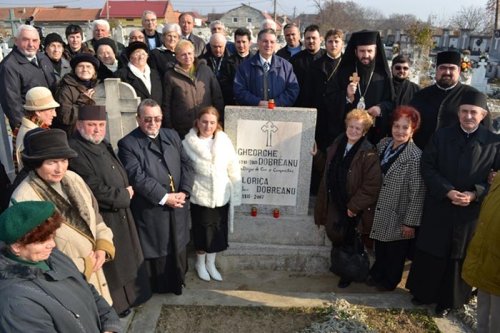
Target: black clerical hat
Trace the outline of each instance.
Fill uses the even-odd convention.
[[[106,120],[106,110],[105,106],[101,105],[83,105],[79,107],[78,116],[78,120]]]
[[[461,54],[455,51],[444,51],[438,53],[437,56],[436,62],[436,66],[438,66],[442,64],[452,64],[457,65],[459,68],[461,64]]]
[[[379,32],[377,31],[373,31],[364,30],[353,33],[353,34],[351,38],[354,38],[355,44],[356,46],[363,45],[376,45],[379,37]]]
[[[460,105],[464,105],[465,104],[477,106],[482,108],[487,111],[488,111],[487,100],[487,96],[483,93],[474,89],[472,89],[463,93],[460,101]]]

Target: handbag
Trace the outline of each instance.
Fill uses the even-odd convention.
[[[345,244],[337,247],[333,246],[331,253],[331,264],[330,271],[345,279],[352,281],[359,282],[365,281],[368,275],[370,263],[367,252],[365,250],[359,233],[356,232],[352,241],[350,244]]]

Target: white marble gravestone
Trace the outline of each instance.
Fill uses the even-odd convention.
[[[318,229],[309,213],[309,192],[312,161],[311,150],[313,146],[316,118],[316,110],[303,108],[276,108],[272,110],[259,107],[227,106],[225,110],[225,131],[231,139],[239,157],[242,174],[243,192],[242,205],[236,208],[234,226],[234,233],[229,235],[230,247],[220,258],[219,263],[223,268],[242,269],[274,269],[311,272],[326,271],[329,266],[330,246],[323,229]],[[279,209],[279,219],[272,216],[275,209]],[[257,216],[251,216],[252,207],[257,210]]]

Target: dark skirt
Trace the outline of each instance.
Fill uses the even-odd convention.
[[[228,247],[228,223],[229,203],[221,207],[209,208],[191,203],[190,207],[191,211],[193,241],[196,251],[202,251],[210,253],[220,252],[226,250]]]
[[[467,285],[461,277],[461,273],[464,259],[459,259],[439,258],[417,249],[415,253],[415,257],[411,267],[408,279],[406,285],[412,295],[421,302],[429,304],[434,303],[446,308],[459,308],[469,301],[471,294],[471,287]]]
[[[370,270],[370,274],[374,281],[386,288],[390,290],[394,290],[401,280],[408,251],[411,243],[410,239],[406,240],[402,240],[386,242],[375,240],[375,262]]]
[[[145,262],[149,277],[152,291],[155,293],[173,293],[177,295],[182,295],[182,288],[184,284],[184,277],[187,270],[187,251],[183,250],[182,252],[178,252],[177,256],[172,252],[166,256],[152,259],[145,259]]]

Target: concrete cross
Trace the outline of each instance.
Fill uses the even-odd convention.
[[[267,137],[266,138],[266,147],[272,147],[272,133],[274,133],[278,131],[278,127],[275,125],[270,121],[269,121],[261,127],[261,130],[266,133]]]

